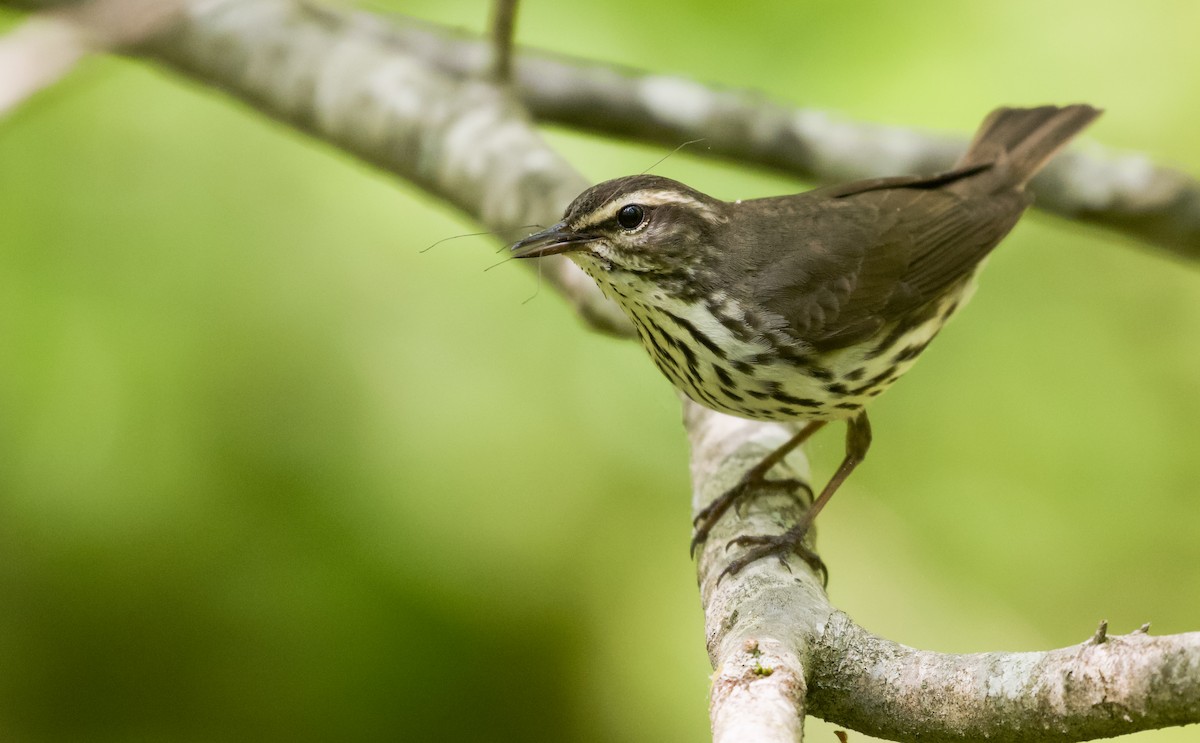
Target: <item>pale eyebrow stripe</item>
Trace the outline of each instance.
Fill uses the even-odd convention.
[[[710,206],[691,197],[677,192],[659,189],[644,189],[627,194],[619,200],[619,204],[643,204],[649,206],[654,206],[668,204],[682,204],[696,207],[707,219],[712,219],[716,216]],[[576,230],[594,226],[611,218],[614,214],[613,209],[618,202],[610,201],[585,215],[573,225]]]

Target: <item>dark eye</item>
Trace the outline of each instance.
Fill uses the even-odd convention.
[[[620,226],[625,229],[630,230],[634,229],[641,225],[644,219],[644,209],[640,205],[634,204],[630,204],[621,208],[617,214],[617,220]]]

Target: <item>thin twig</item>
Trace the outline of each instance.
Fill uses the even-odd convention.
[[[505,84],[511,82],[512,72],[513,42],[517,10],[519,0],[494,0],[490,28],[492,51],[491,77],[496,83]]]

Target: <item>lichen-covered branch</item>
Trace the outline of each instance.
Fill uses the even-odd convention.
[[[336,16],[295,0],[181,0],[182,12],[162,32],[127,49],[158,60],[198,80],[244,100],[263,113],[289,123],[410,181],[456,206],[503,237],[518,238],[523,225],[554,223],[572,198],[589,184],[542,141],[522,107],[503,89],[483,80],[451,78],[418,58]],[[596,330],[619,335],[632,334],[626,319],[583,272],[565,259],[553,259],[536,268],[544,280],[561,292]],[[65,14],[70,4],[24,0],[5,4],[51,8],[56,17],[88,19],[88,13]]]
[[[843,612],[833,614],[811,650],[809,711],[868,734],[899,741],[943,742],[988,740],[998,743],[1083,741],[1146,730],[1200,722],[1200,632],[1158,637],[1148,634],[1148,627],[1126,635],[1113,635],[1100,631],[1080,644],[1046,652],[953,655],[916,650],[872,635],[853,623]]]
[[[496,85],[476,79],[451,79],[419,59],[327,14],[290,0],[194,2],[192,16],[172,32],[139,49],[208,84],[217,86],[251,103],[262,112],[288,122],[412,182],[456,206],[502,236],[519,237],[521,225],[554,223],[572,198],[588,184],[539,137],[521,107]],[[554,260],[540,267],[545,280],[560,291],[597,330],[628,335],[628,322],[583,273],[567,260]]]
[[[732,535],[780,530],[802,507],[790,494],[776,493],[752,502],[744,515],[732,512],[722,519],[701,552],[698,567],[710,655],[715,669],[711,713],[716,741],[800,741],[805,711],[860,730],[900,740],[1025,740],[1070,741],[1200,721],[1200,639],[1196,634],[1157,638],[1142,635],[1107,638],[1106,642],[1044,653],[950,656],[913,650],[867,634],[829,604],[819,580],[802,560],[756,562],[734,576],[717,579],[727,560],[724,545]],[[480,78],[451,74],[365,16],[347,16],[293,0],[193,0],[172,28],[134,50],[207,84],[224,90],[262,111],[411,181],[498,231],[556,220],[565,204],[587,183],[534,132],[524,108],[500,87]],[[731,418],[685,402],[685,417],[693,451],[694,504],[697,509],[734,483],[746,468],[790,434],[786,427]],[[547,277],[596,327],[617,333],[628,329],[623,317],[599,295],[592,282],[565,260],[550,264]],[[786,464],[803,475],[805,459],[797,452]],[[819,154],[809,150],[810,163],[821,163]]]
[[[720,577],[729,557],[724,546],[734,536],[782,531],[800,515],[800,504],[792,495],[776,492],[754,499],[743,514],[732,508],[716,525],[699,554],[698,573],[705,618],[707,649],[715,672],[710,697],[710,717],[716,743],[801,741],[807,689],[805,658],[817,632],[832,611],[819,578],[803,560],[793,557],[786,567],[770,559],[753,563],[735,575]],[[685,423],[690,442],[694,514],[738,481],[742,473],[789,438],[793,432],[785,425],[759,423],[720,414],[684,399]],[[777,470],[778,477],[807,479],[807,461],[797,450]]]
[[[784,712],[789,707],[888,740],[941,743],[988,740],[1003,743],[1069,743],[1171,726],[1200,723],[1200,632],[1154,638],[1144,630],[1120,637],[1098,633],[1079,645],[1046,652],[952,655],[913,649],[868,633],[829,603],[818,577],[804,561],[793,557],[785,567],[769,559],[752,564],[734,576],[718,579],[728,559],[724,545],[733,535],[779,532],[798,517],[799,504],[789,495],[775,493],[755,501],[743,516],[731,510],[717,526],[701,554],[699,568],[709,654],[716,670],[709,705],[716,741],[799,741],[799,721]],[[742,471],[785,440],[791,431],[776,424],[755,424],[685,403],[685,418],[691,443],[695,511],[734,483]],[[807,476],[803,457],[793,454],[780,477]]]

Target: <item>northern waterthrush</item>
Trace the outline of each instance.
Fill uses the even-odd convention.
[[[751,548],[724,569],[730,574],[765,556],[796,553],[823,570],[820,560],[801,543],[815,517],[865,454],[872,439],[865,406],[904,373],[974,290],[974,279],[987,254],[1010,231],[1032,200],[1024,186],[1060,148],[1101,113],[1089,105],[999,108],[985,119],[966,153],[952,170],[932,176],[907,176],[864,180],[787,196],[726,202],[664,177],[641,174],[603,182],[585,191],[568,207],[562,221],[511,246],[520,259],[568,253],[628,315],[648,353],[671,382],[694,401],[721,412],[757,420],[809,422],[798,433],[745,474],[739,484],[715,500],[696,520],[693,550],[732,503],[763,484],[768,470],[830,420],[848,420],[846,451],[840,467],[797,524],[782,534],[739,537],[735,543]]]

